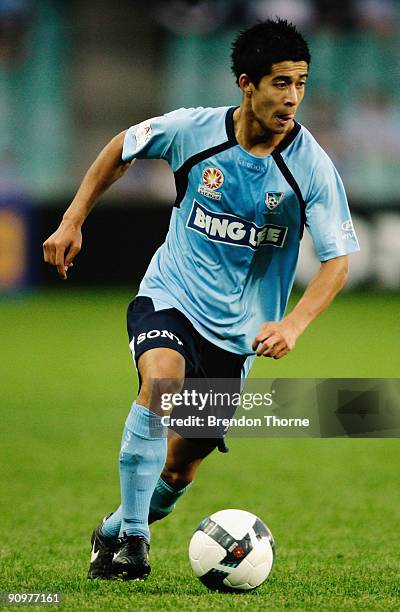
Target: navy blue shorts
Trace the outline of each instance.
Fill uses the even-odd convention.
[[[213,344],[199,334],[190,321],[181,312],[174,308],[155,311],[152,298],[139,296],[129,304],[127,314],[127,324],[130,346],[137,365],[139,357],[148,349],[164,347],[176,350],[184,356],[186,365],[185,377],[196,378],[241,378],[242,368],[247,356],[229,352]]]
[[[209,379],[230,379],[230,390],[240,392],[243,366],[247,356],[236,354],[227,351],[213,344],[201,336],[184,314],[174,308],[163,309],[156,311],[151,298],[139,296],[129,304],[127,314],[127,324],[130,347],[137,366],[139,358],[146,350],[163,347],[172,349],[182,354],[185,360],[185,378],[194,379],[204,379],[205,383]],[[185,416],[185,408],[174,407],[173,417]],[[222,452],[225,448],[222,433],[221,438],[215,440],[215,444]],[[210,438],[203,438],[203,442],[210,442]],[[139,373],[139,389],[141,382]]]

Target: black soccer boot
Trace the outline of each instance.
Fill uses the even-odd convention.
[[[143,580],[147,578],[151,570],[149,563],[149,545],[144,537],[133,535],[131,536],[124,534],[124,538],[120,538],[120,547],[112,562],[112,577],[127,580]]]
[[[110,579],[113,556],[119,547],[119,540],[116,536],[115,538],[106,536],[101,533],[101,528],[106,519],[113,513],[104,518],[102,522],[97,526],[93,532],[91,539],[92,548],[91,553],[91,561],[87,578],[90,579]]]

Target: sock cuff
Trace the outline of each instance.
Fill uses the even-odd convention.
[[[134,402],[126,420],[125,424],[128,429],[136,435],[145,439],[152,439],[165,438],[167,435],[167,428],[162,423],[162,417],[145,407]]]
[[[183,493],[190,487],[192,483],[190,483],[184,487],[180,489],[175,489],[172,487],[167,483],[160,477],[158,480],[156,487],[157,491],[161,494],[164,492],[169,493],[167,494],[179,495]]]

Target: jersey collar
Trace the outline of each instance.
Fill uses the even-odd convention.
[[[227,112],[225,122],[227,137],[229,142],[234,145],[238,144],[235,134],[234,127],[233,115],[235,110],[240,107],[236,106],[237,107],[230,107]],[[294,126],[292,130],[285,137],[274,150],[273,152],[281,152],[289,146],[294,140],[297,136],[301,129],[301,125],[294,120]]]

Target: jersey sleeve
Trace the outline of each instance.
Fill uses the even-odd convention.
[[[306,226],[312,238],[317,255],[322,262],[337,257],[359,251],[359,244],[354,230],[344,187],[341,178],[329,157],[325,153],[313,171],[309,192],[306,201]]]
[[[174,171],[181,165],[184,154],[184,136],[188,124],[190,120],[188,113],[188,109],[180,109],[161,116],[152,118],[133,126],[128,129],[125,136],[122,154],[122,160],[126,162],[130,161],[134,158],[143,159],[162,159],[166,160]]]

